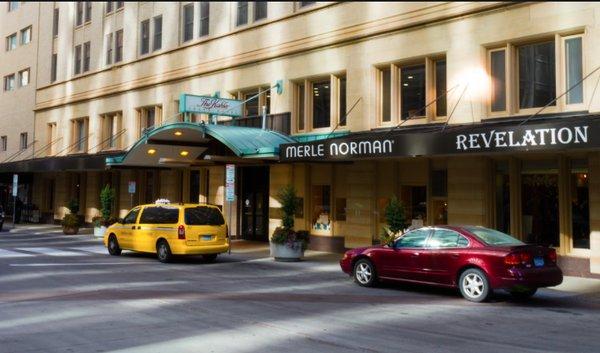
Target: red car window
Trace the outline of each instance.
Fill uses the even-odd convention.
[[[430,232],[430,229],[422,228],[407,233],[397,240],[395,244],[395,248],[417,248],[424,247]]]

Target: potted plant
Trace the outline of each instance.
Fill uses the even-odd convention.
[[[380,236],[380,240],[382,244],[389,244],[402,234],[404,230],[407,225],[406,223],[405,212],[403,205],[394,195],[384,210],[385,218],[387,225],[383,227],[384,231]]]
[[[282,217],[282,226],[276,228],[270,240],[270,247],[271,255],[278,261],[300,261],[304,254],[309,242],[309,233],[306,231],[294,231],[294,216],[298,207],[298,201],[294,187],[291,185],[287,185],[278,192],[277,199],[281,203]]]
[[[101,216],[94,217],[92,221],[94,225],[94,236],[99,237],[103,237],[107,227],[116,222],[115,218],[111,218],[112,208],[115,197],[115,191],[107,184],[102,190],[100,194],[101,212]]]
[[[67,235],[72,235],[77,234],[80,226],[79,218],[77,214],[79,210],[79,205],[78,201],[73,199],[68,204],[69,213],[65,215],[61,223],[63,229],[63,233]]]

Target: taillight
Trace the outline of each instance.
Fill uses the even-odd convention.
[[[518,252],[516,253],[509,253],[509,254],[505,256],[504,261],[505,265],[510,266],[515,266],[523,264],[527,264],[531,262],[532,260],[532,256],[530,253],[524,252]]]
[[[179,225],[178,230],[178,239],[185,239],[185,229],[184,225]]]
[[[555,249],[550,248],[547,254],[548,260],[554,263],[558,262],[557,261],[557,254]]]

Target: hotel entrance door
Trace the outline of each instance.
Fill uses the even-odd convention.
[[[245,167],[241,169],[242,191],[241,208],[242,212],[242,237],[247,240],[262,241],[268,241],[268,222],[269,200],[269,167]]]

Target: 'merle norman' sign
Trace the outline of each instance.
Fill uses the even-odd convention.
[[[364,158],[440,155],[489,152],[505,152],[553,150],[600,147],[600,120],[589,118],[584,119],[558,119],[554,122],[539,124],[504,126],[470,126],[448,127],[445,132],[413,133],[384,132],[343,137],[313,142],[281,145],[280,150],[280,160],[285,161],[320,161],[324,159],[345,160]]]

